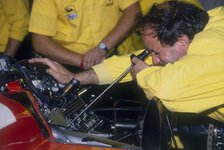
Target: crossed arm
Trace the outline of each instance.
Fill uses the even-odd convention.
[[[61,63],[66,64],[77,66],[79,66],[83,63],[83,68],[86,69],[90,68],[92,66],[101,62],[105,59],[106,53],[100,49],[96,46],[92,49],[91,49],[83,56],[81,55],[77,53],[71,51],[63,47],[52,40],[50,36],[40,35],[42,34],[33,33],[32,37],[33,41],[33,45],[35,49],[38,53],[42,54],[46,57]],[[108,49],[111,49],[115,47],[125,39],[133,29],[136,23],[137,23],[136,16],[140,14],[141,13],[140,8],[140,6],[138,2],[136,2],[124,10],[122,16],[117,24],[113,29],[102,41],[107,45]]]

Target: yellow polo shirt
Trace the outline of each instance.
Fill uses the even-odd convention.
[[[138,84],[144,91],[148,99],[150,99],[155,96],[159,98],[168,109],[175,112],[184,112],[199,113],[224,104],[224,32],[224,7],[219,7],[212,10],[208,11],[210,17],[209,21],[204,30],[196,35],[189,47],[187,55],[173,64],[168,64],[163,67],[150,67],[141,71],[137,75],[137,80]],[[94,66],[93,68],[96,73],[101,84],[111,83],[113,81],[130,65],[130,59],[128,55],[123,57],[116,56],[106,60],[101,64]],[[208,116],[224,122],[223,114],[224,114],[224,109],[222,108],[213,112]],[[124,79],[124,81],[132,80],[129,73]],[[146,62],[150,63],[152,58],[148,58]]]
[[[7,44],[8,43],[8,39],[9,37],[19,41],[22,41],[27,33],[28,33],[29,13],[29,5],[28,0],[0,0],[0,52],[4,52]]]
[[[113,29],[120,18],[123,10],[132,4],[138,2],[138,0],[35,0],[33,5],[30,22],[29,31],[35,33],[51,36],[55,41],[64,47],[72,51],[82,54],[86,53],[89,50],[94,47]],[[130,49],[135,50],[137,47],[132,44],[133,39],[128,39],[122,43],[122,50],[129,52]],[[143,44],[140,45],[143,47]]]
[[[151,7],[154,3],[160,3],[166,1],[170,1],[168,0],[140,0],[140,4],[143,14],[146,14]],[[184,1],[195,4],[197,6],[201,8],[203,8],[203,7],[199,1],[197,0],[178,0],[180,1]]]

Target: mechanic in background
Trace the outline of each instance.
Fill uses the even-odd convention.
[[[25,37],[28,33],[29,15],[29,1],[27,0],[0,0],[0,53],[3,54],[8,55],[14,58],[17,52],[17,51]]]
[[[114,49],[118,49],[119,54],[127,53],[139,48],[143,47],[143,42],[135,43],[139,45],[134,45],[132,37],[127,38],[132,32],[137,22],[138,15],[141,15],[140,5],[138,0],[84,0],[76,1],[54,0],[35,0],[33,4],[31,15],[29,31],[32,32],[33,46],[36,51],[43,56],[65,64],[74,66],[86,69],[103,61],[106,56]],[[140,37],[137,38],[141,41]]]

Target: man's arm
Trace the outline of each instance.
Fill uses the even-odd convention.
[[[66,64],[77,66],[80,66],[81,62],[81,55],[74,52],[70,51],[67,49],[61,46],[52,40],[51,37],[39,34],[33,33],[32,34],[32,41],[34,49],[39,53],[44,55],[44,56],[61,63]]]
[[[97,75],[94,71],[93,69],[89,69],[85,71],[82,71],[84,72],[74,74],[74,78],[80,81],[80,84],[84,85],[89,84],[99,84],[99,81]]]
[[[9,37],[8,42],[6,46],[6,48],[4,54],[7,55],[12,56],[10,57],[15,57],[16,53],[18,49],[21,44],[21,41],[19,41],[15,39],[10,38]]]
[[[74,78],[80,81],[80,84],[84,85],[85,84],[99,84],[99,81],[97,76],[93,69],[91,69],[78,73],[73,73],[69,71],[64,67],[60,64],[47,58],[34,58],[29,60],[30,63],[41,63],[46,65],[50,68],[47,69],[47,73],[54,77],[55,79],[61,83],[65,84],[72,80]]]
[[[141,15],[141,11],[139,2],[137,2],[128,7],[124,10],[122,15],[119,21],[115,27],[113,29],[101,42],[105,43],[108,49],[112,49],[122,42],[133,30],[137,22],[137,16],[140,15]],[[105,56],[105,52],[103,53],[101,49],[97,48],[99,47],[97,46],[91,50],[87,53],[85,54],[83,62],[84,68],[88,68],[92,66],[101,62]]]
[[[114,28],[102,41],[107,45],[108,49],[114,48],[116,46],[124,40],[133,30],[138,20],[137,19],[138,16],[141,15],[141,11],[140,6],[138,2],[136,2],[124,10],[123,14],[116,26]]]
[[[55,79],[61,83],[67,83],[73,78],[79,80],[81,84],[108,84],[112,82],[128,68],[131,64],[129,55],[125,55],[127,56],[114,56],[110,58],[105,60],[104,63],[93,67],[93,69],[90,69],[80,73],[73,73],[67,70],[67,69],[57,62],[51,60],[47,58],[34,58],[29,60],[30,63],[41,63],[46,65],[50,68],[47,71],[48,74],[52,75]],[[132,61],[135,65],[134,64],[133,73],[135,74],[148,67],[147,63],[151,65],[151,59],[149,58],[146,59],[146,63],[140,60],[136,57],[135,56],[132,60]],[[123,81],[130,81],[131,79],[131,75],[129,74],[128,73]],[[102,79],[102,77],[107,79],[109,75],[111,78],[111,80],[107,80],[105,83]],[[135,54],[137,55],[141,53],[143,51],[136,51]]]

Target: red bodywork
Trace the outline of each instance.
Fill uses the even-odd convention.
[[[29,150],[33,149],[38,150],[114,150],[117,148],[112,148],[96,147],[83,145],[73,144],[66,144],[55,142],[51,131],[48,125],[39,111],[38,106],[34,98],[30,92],[25,90],[20,86],[20,81],[15,81],[17,82],[12,82],[7,84],[7,93],[8,95],[16,93],[20,93],[22,92],[27,94],[38,115],[47,131],[47,136],[43,134],[43,131],[33,115],[26,107],[15,100],[7,97],[1,94],[0,95],[0,103],[6,107],[11,111],[14,116],[16,120],[15,122],[1,129],[0,130],[0,149],[9,150]],[[3,121],[5,120],[0,120]]]

